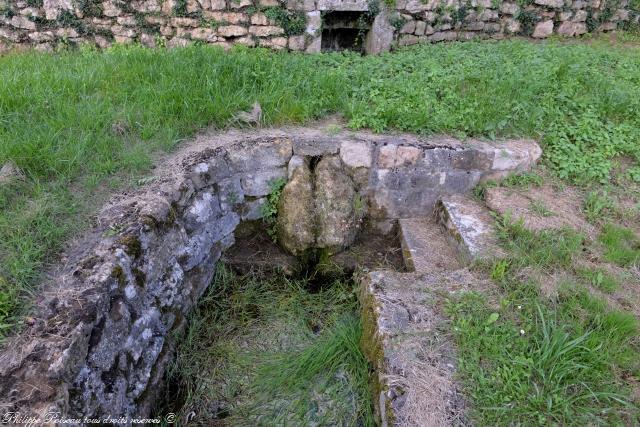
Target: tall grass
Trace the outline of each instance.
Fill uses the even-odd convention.
[[[0,190],[0,329],[8,330],[17,322],[24,295],[33,290],[41,272],[69,235],[85,228],[102,195],[130,183],[132,178],[148,171],[155,151],[171,149],[203,126],[225,127],[233,113],[249,108],[257,100],[263,108],[265,125],[308,121],[336,112],[344,115],[352,128],[369,127],[377,131],[397,129],[427,134],[444,132],[461,135],[542,137],[549,162],[560,175],[578,181],[607,179],[613,156],[622,153],[638,157],[640,118],[640,58],[637,48],[620,48],[597,42],[590,45],[509,41],[456,43],[421,46],[375,57],[363,57],[348,54],[298,55],[237,48],[228,53],[204,45],[172,50],[119,46],[103,52],[84,49],[47,54],[30,52],[0,56],[0,165],[11,159],[28,175],[25,184]]]
[[[193,412],[197,424],[210,425],[223,418],[231,425],[318,425],[373,426],[372,404],[368,386],[369,366],[359,347],[361,331],[353,283],[337,282],[317,293],[309,293],[304,281],[291,280],[281,276],[266,278],[250,276],[238,277],[219,264],[214,282],[189,320],[189,327],[185,336],[181,338],[175,362],[170,371],[167,381],[180,384],[180,393],[167,396],[169,401],[182,400],[182,407],[172,408],[183,421]]]

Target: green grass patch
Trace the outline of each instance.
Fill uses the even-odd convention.
[[[465,390],[474,402],[472,417],[481,425],[611,425],[638,422],[638,409],[630,401],[628,388],[619,378],[620,371],[630,374],[637,371],[638,334],[637,323],[633,316],[616,312],[606,312],[601,303],[599,313],[574,294],[564,296],[570,300],[562,302],[559,309],[547,306],[528,288],[525,292],[514,283],[511,287],[513,291],[503,302],[500,310],[490,309],[481,295],[465,294],[449,302],[447,311],[452,320],[459,350],[459,372],[465,385]]]
[[[594,190],[588,193],[583,203],[583,211],[587,220],[592,223],[609,219],[615,207],[613,200],[608,195],[606,191]]]
[[[12,160],[26,173],[27,181],[22,188],[5,192],[0,208],[0,325],[14,325],[28,293],[33,291],[42,271],[70,235],[87,227],[98,195],[121,188],[148,171],[155,151],[169,150],[204,126],[226,127],[235,112],[249,109],[256,100],[262,105],[264,126],[307,121],[342,112],[352,129],[367,127],[379,132],[392,129],[428,134],[439,133],[489,137],[529,136],[542,139],[547,161],[559,175],[576,182],[607,180],[613,159],[620,154],[639,159],[640,116],[640,58],[637,47],[620,48],[595,41],[589,45],[577,43],[506,41],[453,43],[420,46],[378,56],[362,57],[356,54],[303,55],[236,48],[226,53],[220,49],[198,45],[183,49],[146,49],[135,46],[118,46],[102,52],[84,48],[53,53],[21,52],[0,56],[0,164]]]
[[[452,320],[459,350],[459,371],[467,392],[474,402],[472,417],[480,425],[633,425],[640,421],[640,408],[632,401],[628,378],[638,375],[640,367],[640,339],[638,322],[632,314],[610,310],[606,302],[591,295],[586,288],[571,281],[572,274],[567,274],[568,281],[560,284],[557,297],[550,299],[541,293],[541,283],[536,282],[534,272],[573,272],[572,261],[586,245],[582,236],[568,229],[556,231],[531,231],[524,229],[521,222],[512,222],[507,218],[499,218],[498,222],[499,236],[508,256],[485,264],[490,275],[502,291],[499,307],[490,306],[482,295],[471,293],[451,298],[446,309]],[[607,292],[613,292],[618,286],[617,280],[600,269],[575,271],[583,282]],[[543,274],[541,280],[550,280]]]
[[[553,230],[532,231],[525,228],[522,220],[514,221],[509,216],[497,217],[497,234],[504,248],[508,251],[511,268],[535,267],[542,269],[565,268],[570,266],[574,257],[583,247],[585,237],[569,228],[565,228],[559,231]]]
[[[542,186],[544,182],[544,178],[538,174],[534,172],[526,172],[524,173],[511,175],[504,179],[499,185],[506,187],[511,187],[528,188],[532,186],[538,187]]]
[[[251,276],[237,277],[219,264],[214,282],[189,320],[189,327],[178,348],[175,362],[168,374],[168,381],[179,386],[179,392],[168,396],[170,410],[177,411],[182,422],[192,413],[192,421],[207,426],[222,421],[231,425],[247,426],[296,425],[320,425],[373,426],[371,397],[369,391],[369,366],[358,346],[362,331],[357,313],[357,301],[352,283],[339,281],[329,285],[318,293],[307,292],[304,280],[291,280],[281,276],[262,278]],[[179,407],[170,408],[177,400]]]
[[[593,269],[578,269],[577,274],[588,284],[606,293],[612,293],[619,288],[618,280],[608,272],[601,268],[597,268]]]
[[[633,231],[624,227],[613,224],[606,224],[603,228],[602,232],[599,237],[600,242],[604,245],[604,256],[607,261],[617,264],[623,267],[627,267],[636,263],[640,257],[640,240]]]

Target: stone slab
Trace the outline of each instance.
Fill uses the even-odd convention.
[[[401,219],[398,221],[401,239],[402,254],[407,270],[414,272],[430,272],[450,270],[454,270],[460,267],[457,257],[457,252],[450,244],[446,237],[444,228],[439,224],[437,224],[434,218],[415,218]]]
[[[458,250],[459,256],[466,261],[471,261],[501,255],[493,227],[494,220],[487,208],[469,197],[457,194],[444,197],[439,201],[436,210],[437,218],[447,231],[447,235],[451,242]]]
[[[467,425],[464,421],[464,402],[455,379],[456,363],[456,348],[446,332],[446,321],[439,309],[444,304],[443,295],[452,292],[466,291],[477,286],[476,280],[466,269],[450,272],[420,274],[383,271],[374,271],[364,276],[360,282],[363,329],[362,349],[375,371],[372,377],[376,421],[379,426],[420,426]]]

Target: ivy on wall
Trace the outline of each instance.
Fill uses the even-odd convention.
[[[263,12],[267,18],[277,23],[284,31],[287,36],[300,35],[305,32],[307,21],[306,16],[303,12],[299,11],[288,10],[283,7],[275,6],[277,7],[268,7],[263,10]]]

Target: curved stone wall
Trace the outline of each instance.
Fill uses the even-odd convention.
[[[509,172],[528,169],[540,156],[540,149],[534,142],[521,140],[495,144],[440,138],[422,139],[410,136],[385,136],[362,134],[328,136],[318,131],[293,130],[289,133],[269,131],[259,133],[204,136],[176,162],[167,162],[165,174],[145,189],[118,197],[101,212],[96,229],[66,253],[63,266],[44,287],[33,314],[23,332],[8,343],[0,355],[0,409],[41,416],[47,412],[56,412],[73,417],[145,416],[150,413],[162,389],[162,379],[174,345],[174,333],[185,327],[185,318],[212,279],[216,262],[224,250],[234,244],[234,231],[241,221],[258,220],[274,179],[289,177],[288,170],[304,162],[319,163],[326,159],[354,184],[354,191],[363,199],[364,213],[372,223],[382,226],[398,218],[429,215],[440,195],[469,191],[479,180],[502,177]]]
[[[115,42],[122,43],[138,42],[146,46],[183,46],[196,41],[225,47],[235,44],[312,52],[341,45],[325,39],[334,37],[335,31],[352,31],[350,42],[359,41],[367,52],[374,53],[389,50],[394,44],[405,45],[416,43],[479,38],[501,38],[511,35],[521,35],[544,39],[552,34],[572,37],[589,32],[608,31],[627,25],[638,25],[640,14],[638,2],[631,0],[531,0],[527,1],[463,0],[258,0],[0,0],[0,50],[15,45],[31,45],[41,49],[50,49],[57,44],[87,42],[105,48]],[[338,15],[338,19],[328,19],[329,14]]]

